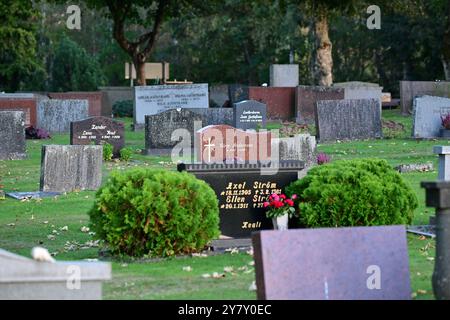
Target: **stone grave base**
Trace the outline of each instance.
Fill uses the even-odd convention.
[[[59,192],[49,192],[38,191],[34,192],[12,192],[5,194],[10,197],[18,200],[29,199],[35,199],[51,197],[57,196],[62,194]]]
[[[437,237],[436,236],[436,226],[434,225],[419,225],[415,226],[410,226],[407,228],[407,232],[425,236],[433,238]]]
[[[231,238],[229,239],[217,239],[212,241],[211,246],[212,250],[215,251],[222,251],[229,248],[250,247],[248,248],[252,247],[252,240],[249,238]]]

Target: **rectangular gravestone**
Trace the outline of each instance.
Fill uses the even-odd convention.
[[[86,145],[88,146],[76,145],[42,145],[41,164],[40,190],[54,192],[68,192],[80,190],[96,190],[100,187],[102,179],[102,174],[103,152],[102,146]]]
[[[25,125],[25,113],[21,111],[0,111],[0,160],[15,160],[24,159],[26,156]]]
[[[444,116],[450,113],[450,98],[445,98],[433,96],[422,96],[414,98],[413,135],[414,138],[435,138],[440,137],[441,121],[441,116]]]
[[[278,144],[279,156],[279,160],[300,160],[305,162],[305,166],[311,166],[316,164],[316,148],[317,148],[315,136],[311,136],[310,134],[297,134],[293,137],[287,137],[272,139],[272,150],[276,150],[274,144]]]
[[[193,112],[202,116],[202,127],[213,125],[218,125],[223,124],[233,126],[233,108],[185,108],[185,109]]]
[[[313,124],[315,120],[315,106],[317,102],[323,100],[340,100],[344,99],[344,88],[339,88],[320,86],[298,86],[295,91],[295,115],[297,123],[306,124]]]
[[[298,86],[299,82],[299,64],[274,64],[270,66],[270,87],[294,87]]]
[[[271,147],[271,131],[261,131],[257,132],[252,130],[245,131],[225,125],[217,125],[215,126],[208,126],[201,129],[196,132],[196,140],[198,144],[197,153],[197,161],[204,163],[244,162],[259,162],[270,161],[272,156]]]
[[[411,114],[413,109],[413,101],[415,97],[427,95],[432,96],[436,96],[441,97],[450,98],[450,82],[446,81],[400,81],[400,98],[402,114],[404,115]]]
[[[382,137],[381,114],[380,102],[374,99],[363,99],[359,100],[330,100],[318,101],[316,107],[316,124],[317,136],[321,142],[327,141],[346,140],[371,139]]]
[[[201,128],[203,117],[200,115],[187,109],[179,108],[181,109],[173,109],[145,117],[145,154],[169,154],[173,147],[183,140],[186,143],[193,147],[194,132],[197,128]]]
[[[140,86],[134,87],[134,124],[145,124],[145,115],[153,115],[170,109],[183,108],[209,108],[209,101],[208,84],[184,84],[182,85],[168,85]]]
[[[230,105],[233,105],[235,103],[246,100],[249,100],[249,88],[247,85],[237,84],[232,84],[228,86],[228,93],[229,97]]]
[[[233,127],[244,130],[250,129],[254,129],[265,128],[266,124],[267,110],[267,106],[260,102],[252,100],[246,100],[233,104]]]
[[[70,131],[70,122],[82,120],[89,117],[88,100],[57,100],[52,99],[48,100],[42,100],[38,102],[37,123],[39,128],[43,128],[50,132],[67,133]]]
[[[219,201],[220,228],[222,236],[234,238],[250,238],[252,232],[254,231],[273,228],[272,221],[266,217],[266,210],[263,206],[263,202],[267,200],[268,196],[273,193],[280,193],[284,192],[284,188],[292,182],[297,180],[304,167],[304,163],[300,161],[288,161],[277,163],[277,171],[272,175],[263,175],[261,174],[267,164],[178,164],[178,171],[186,171],[192,173],[199,179],[206,181],[212,188],[215,192]]]
[[[71,145],[86,145],[93,144],[100,145],[98,144],[109,143],[114,147],[113,152],[115,157],[119,156],[121,150],[124,146],[125,142],[124,133],[124,123],[112,120],[111,118],[100,116],[98,117],[93,117],[78,121],[72,122],[70,124],[70,141]]]
[[[329,228],[317,229],[295,229],[283,231],[264,231],[252,234],[253,239],[257,292],[258,299],[277,300],[409,300],[411,296],[406,231],[404,226],[381,226],[375,227]]]
[[[51,263],[49,262],[41,262],[11,253],[4,250],[0,249],[0,300],[97,300],[102,299],[102,282],[111,279],[111,264],[106,262],[67,261]],[[75,274],[79,275],[80,284],[79,288],[68,286],[68,283],[73,283]]]

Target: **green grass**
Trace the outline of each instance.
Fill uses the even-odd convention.
[[[203,273],[223,272],[224,266],[232,266],[236,269],[248,264],[252,259],[249,255],[242,253],[232,255],[228,253],[205,257],[187,257],[167,259],[155,261],[112,260],[113,279],[104,285],[104,299],[256,299],[256,293],[247,289],[255,278],[253,267],[249,266],[250,272],[237,271],[234,276],[227,272],[223,278],[202,278]],[[94,203],[95,192],[86,191],[65,194],[55,198],[49,198],[38,201],[33,200],[22,202],[9,198],[0,202],[0,248],[26,256],[30,256],[30,250],[33,246],[40,245],[47,247],[49,251],[56,254],[56,260],[89,259],[99,258],[99,251],[97,247],[82,248],[85,243],[93,239],[91,235],[81,232],[81,227],[89,224],[88,212]],[[425,140],[417,141],[410,138],[411,126],[411,118],[399,116],[397,110],[383,111],[383,118],[404,124],[405,128],[404,132],[397,132],[394,139],[386,139],[322,144],[318,145],[318,151],[330,154],[333,160],[372,157],[385,159],[393,166],[403,164],[432,162],[437,168],[437,157],[432,152],[432,147],[438,144],[449,145],[448,141]],[[54,135],[51,140],[27,140],[27,159],[19,161],[0,161],[0,183],[4,185],[5,192],[14,191],[33,191],[39,189],[41,148],[43,144],[69,144],[69,135]],[[408,243],[412,288],[417,299],[432,299],[431,278],[434,262],[434,241],[413,235],[408,235]],[[135,152],[130,163],[112,162],[103,165],[103,179],[106,180],[112,170],[126,170],[132,167],[163,167],[174,171],[175,167],[168,157],[152,157],[139,154],[144,147],[144,132],[131,132],[131,119],[120,119],[126,122],[126,146],[132,148]],[[415,212],[414,224],[426,224],[433,210],[425,208],[424,190],[420,188],[420,181],[435,180],[437,176],[437,171],[402,174],[404,179],[411,185],[419,199],[419,206]],[[270,129],[278,129],[281,125],[276,122],[267,124]],[[67,243],[77,245],[75,250],[67,250]],[[182,271],[184,266],[192,266],[192,272]],[[57,233],[53,241],[47,237],[52,234],[54,229]],[[68,226],[68,231],[59,231],[64,226]]]

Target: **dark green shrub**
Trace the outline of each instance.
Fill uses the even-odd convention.
[[[133,153],[133,150],[129,148],[122,148],[120,151],[120,160],[124,161],[128,161],[130,160]]]
[[[404,181],[400,174],[390,167],[385,160],[365,159],[358,160],[344,160],[313,167],[304,178],[290,184],[287,188],[287,195],[298,194],[297,202],[301,226],[310,227],[372,226],[377,225],[410,224],[412,220],[414,210],[419,204],[413,191]]]
[[[112,159],[113,155],[113,151],[114,147],[112,145],[108,143],[104,143],[103,146],[103,157],[104,161],[110,161]]]
[[[118,101],[113,104],[112,108],[112,112],[114,117],[133,117],[133,101],[131,100],[121,100],[123,101]]]
[[[219,235],[219,216],[218,201],[215,193],[207,183],[188,173],[163,170],[135,169],[125,172],[113,172],[106,185],[97,192],[95,204],[89,213],[92,228],[96,233],[97,237],[106,241],[114,253],[135,256],[149,255],[154,256],[167,256],[184,253],[189,253],[201,250],[210,240]]]

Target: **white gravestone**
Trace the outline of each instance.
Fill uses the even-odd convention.
[[[440,137],[441,121],[441,116],[444,116],[450,112],[450,99],[433,96],[421,96],[414,99],[413,135],[414,138],[433,138]]]
[[[145,124],[145,115],[153,115],[170,109],[185,108],[209,108],[209,103],[208,84],[185,84],[181,85],[168,85],[140,86],[134,87],[134,124]]]
[[[438,180],[450,180],[450,146],[434,146],[433,151],[434,153],[439,155],[438,176]]]

